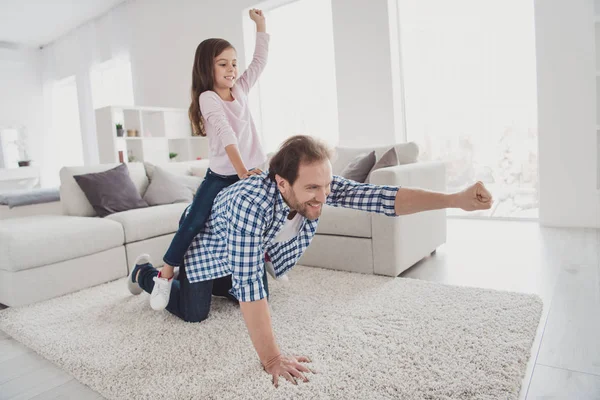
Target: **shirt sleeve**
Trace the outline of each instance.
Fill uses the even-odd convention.
[[[231,217],[228,230],[228,252],[230,264],[232,271],[232,293],[239,301],[246,302],[257,301],[267,297],[262,278],[264,273],[264,250],[262,240],[262,236],[265,223],[263,210],[257,202],[251,200],[244,196],[235,196],[229,207]]]
[[[396,216],[395,211],[395,200],[399,187],[367,184],[360,183],[337,176],[334,176],[332,181],[330,194],[327,198],[326,204],[336,207],[342,207],[383,214],[390,216]]]
[[[202,93],[201,92],[199,100],[201,113],[204,119],[213,126],[216,128],[216,134],[224,147],[233,144],[237,145],[238,141],[234,131],[225,113],[222,102],[216,93],[212,91],[206,91]]]
[[[256,32],[256,40],[255,49],[252,61],[246,70],[238,80],[236,84],[241,88],[243,92],[247,95],[250,90],[254,85],[260,76],[267,63],[268,53],[268,47],[270,38],[269,34],[262,32]]]

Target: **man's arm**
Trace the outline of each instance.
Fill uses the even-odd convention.
[[[363,211],[372,212],[393,216],[410,214],[424,211],[448,208],[461,208],[467,211],[489,209],[493,203],[492,197],[481,182],[477,182],[463,191],[451,194],[436,192],[415,188],[403,188],[392,186],[360,183],[337,176],[335,176],[331,185],[331,192],[327,199],[327,204],[333,206],[351,208]]]
[[[466,211],[489,209],[493,203],[492,197],[481,182],[477,182],[463,191],[451,194],[429,191],[421,189],[401,188],[397,192],[394,203],[394,207],[396,215],[405,215],[424,211],[451,208],[460,208]]]
[[[265,365],[271,360],[280,355],[280,350],[276,342],[272,326],[268,303],[266,299],[260,299],[262,300],[246,302],[240,301],[240,308],[244,318],[250,337],[262,364]]]
[[[276,343],[271,324],[271,320],[266,298],[267,294],[262,279],[264,272],[264,251],[262,241],[264,227],[266,223],[264,213],[260,203],[251,199],[240,193],[234,197],[229,206],[228,246],[229,260],[232,272],[232,292],[240,302],[241,309],[251,338],[260,359],[263,364],[280,353]]]
[[[454,207],[455,201],[454,195],[435,192],[420,189],[400,188],[396,195],[394,206],[396,215],[405,215],[424,211],[441,209]]]
[[[310,371],[298,362],[309,361],[304,357],[283,357],[276,342],[272,326],[266,291],[263,285],[264,265],[264,252],[262,239],[266,223],[265,214],[260,201],[246,198],[243,194],[237,194],[229,205],[228,249],[230,262],[232,270],[232,285],[233,293],[240,302],[240,307],[251,339],[260,360],[266,371],[273,376],[273,382],[276,386],[280,375],[294,383],[296,378],[307,380],[302,373]]]

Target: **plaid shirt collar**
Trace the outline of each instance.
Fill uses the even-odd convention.
[[[273,219],[265,234],[266,242],[272,242],[282,228],[288,216],[292,210],[285,201],[275,181],[270,180],[270,178],[266,178],[269,182],[269,186],[267,196],[274,199],[273,208]],[[306,218],[302,225],[303,227],[306,222]],[[318,222],[315,219],[314,223]]]

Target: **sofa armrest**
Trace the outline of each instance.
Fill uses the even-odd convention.
[[[377,214],[371,215],[373,248],[374,274],[397,276],[423,258],[429,255],[439,246],[446,242],[446,210],[433,210],[413,214],[394,217],[389,217]],[[417,188],[442,192],[446,192],[446,172],[444,162],[419,162],[415,163],[385,168],[373,172],[370,179],[372,184]]]

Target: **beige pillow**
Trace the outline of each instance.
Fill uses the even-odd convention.
[[[157,166],[153,166],[149,185],[143,198],[148,204],[152,206],[184,202],[191,203],[195,193],[202,181],[202,178],[186,175],[176,175],[167,171],[162,168]]]
[[[395,166],[399,165],[398,155],[397,157],[396,148],[392,147],[384,153],[380,159],[378,160],[370,171],[367,177],[365,182],[368,183],[370,182],[370,177],[373,171],[377,170],[382,168]]]

